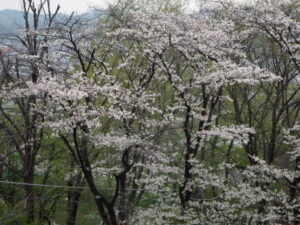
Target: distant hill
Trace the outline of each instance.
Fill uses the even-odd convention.
[[[17,29],[19,29],[24,23],[23,19],[23,15],[21,11],[6,9],[8,10],[0,10],[0,33],[15,33]]]
[[[19,29],[23,28],[24,26],[23,13],[22,11],[6,9],[7,10],[0,10],[0,34],[15,33]],[[93,17],[97,15],[101,14],[101,18],[106,16],[106,11],[104,10],[99,10],[97,12],[93,11],[90,11],[81,15],[84,16],[84,17],[88,16],[89,17]],[[58,16],[64,17],[68,16],[65,14],[59,14]],[[30,23],[34,22],[33,21],[32,17],[30,17]],[[78,15],[78,16],[82,16],[80,15]]]

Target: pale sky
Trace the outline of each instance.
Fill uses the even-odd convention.
[[[51,4],[53,7],[58,5],[58,3],[61,7],[60,12],[63,13],[70,13],[74,11],[78,13],[82,13],[88,11],[90,7],[95,7],[93,6],[100,7],[104,7],[111,3],[115,2],[115,0],[51,0]],[[21,10],[22,0],[0,0],[0,10],[6,9],[10,9]],[[185,1],[190,2],[189,7],[187,8],[192,9],[195,7],[195,0],[187,0]],[[34,0],[36,3],[40,2],[40,0]],[[244,1],[242,0],[234,0],[237,1]]]
[[[65,13],[69,13],[73,11],[80,13],[88,11],[89,7],[89,6],[93,6],[102,7],[108,4],[106,3],[111,1],[113,0],[51,0],[51,5],[56,7],[58,3],[61,7],[60,12]],[[12,9],[21,10],[22,0],[0,0],[0,10],[7,9]],[[40,0],[34,0],[36,3],[40,2]]]

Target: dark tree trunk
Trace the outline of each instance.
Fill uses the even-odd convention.
[[[81,190],[71,190],[73,191],[69,191],[68,195],[67,212],[67,225],[75,225],[76,218],[77,214],[78,204],[79,206],[78,202],[81,196]]]
[[[120,177],[120,185],[119,202],[119,215],[120,225],[126,225],[127,223],[127,219],[126,215],[127,215],[126,211],[125,200],[126,196],[125,196],[126,178],[126,174],[124,174],[124,175]]]
[[[24,187],[26,195],[25,204],[25,208],[27,216],[26,221],[30,223],[30,222],[34,221],[34,204],[35,206],[34,197],[34,190],[33,186],[29,185],[25,185]],[[25,177],[24,180],[25,183],[33,183],[33,177]]]
[[[77,213],[79,202],[79,200],[81,196],[82,189],[70,189],[68,192],[67,212],[67,225],[75,225]],[[76,187],[84,185],[83,184],[82,177],[82,173],[78,173],[68,181],[68,186],[72,186]]]
[[[34,188],[31,184],[35,183],[34,182],[34,171],[35,157],[33,153],[32,154],[32,150],[31,146],[27,145],[25,148],[24,162],[23,177],[25,183],[30,184],[24,186],[26,196],[25,203],[25,208],[27,216],[27,222],[31,222],[34,221],[34,204],[35,206],[34,197]]]

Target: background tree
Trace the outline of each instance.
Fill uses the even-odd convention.
[[[139,9],[130,1],[119,1],[116,7],[111,7],[108,19],[93,20],[72,15],[64,20],[61,16],[54,26],[28,31],[18,39],[23,44],[29,38],[38,47],[34,56],[15,51],[15,56],[1,52],[2,84],[1,88],[2,112],[1,133],[7,132],[10,138],[0,144],[4,151],[1,156],[4,160],[0,167],[2,183],[9,183],[7,175],[12,174],[11,181],[18,181],[23,176],[20,167],[22,149],[27,136],[31,138],[30,147],[36,150],[33,179],[49,186],[27,182],[25,191],[34,185],[41,185],[29,199],[37,205],[27,204],[31,212],[27,217],[40,213],[40,223],[61,221],[62,214],[68,225],[80,223],[83,207],[91,213],[97,213],[93,223],[99,222],[106,225],[153,224],[299,224],[299,143],[298,130],[299,123],[298,14],[295,2],[275,3],[262,3],[243,5],[222,1],[202,7],[201,14],[185,15],[177,1],[159,2],[153,1],[148,7]],[[8,188],[3,184],[2,194],[8,193],[12,203],[3,197],[5,207],[17,208],[21,204],[17,197],[24,195],[15,185],[21,183],[10,183],[15,188]],[[40,8],[49,7],[50,1],[45,1]],[[88,197],[93,204],[82,206]],[[28,1],[31,11],[35,9],[32,1]],[[27,135],[25,122],[31,127]],[[56,206],[65,210],[55,211]]]
[[[32,105],[44,100],[32,95],[25,98],[20,98],[10,95],[10,91],[20,91],[24,86],[26,81],[37,82],[40,75],[39,70],[40,65],[47,68],[47,55],[48,51],[47,42],[47,34],[50,30],[54,19],[58,12],[59,5],[53,14],[50,9],[50,1],[42,1],[38,6],[32,1],[22,1],[24,24],[24,33],[16,36],[9,36],[4,43],[7,47],[12,56],[5,57],[1,54],[2,73],[1,102],[0,110],[1,112],[1,124],[2,130],[6,135],[10,143],[9,147],[5,153],[6,158],[11,154],[18,155],[18,159],[21,164],[16,167],[12,167],[5,160],[2,162],[6,168],[10,170],[18,176],[22,178],[25,183],[34,183],[34,178],[37,156],[43,144],[44,130],[37,127],[37,121],[43,119],[38,115],[31,112]],[[29,222],[34,220],[34,191],[33,186],[24,185],[26,203],[27,221]],[[42,18],[42,13],[46,13],[44,18]],[[39,34],[44,31],[44,35]]]

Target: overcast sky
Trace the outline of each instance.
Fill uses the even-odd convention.
[[[98,6],[102,7],[108,4],[106,3],[113,0],[51,0],[51,5],[56,6],[58,3],[61,7],[61,12],[69,13],[73,11],[80,13],[84,12],[88,10],[89,6]],[[7,9],[13,9],[20,10],[21,6],[22,0],[0,0],[0,10]],[[39,0],[34,1],[39,2]]]
[[[54,6],[52,7],[57,6],[58,3],[61,7],[60,12],[63,13],[70,13],[74,11],[78,13],[82,13],[88,11],[89,7],[94,7],[92,6],[100,7],[104,7],[108,5],[108,3],[111,3],[116,1],[114,0],[51,0],[51,5]],[[22,0],[0,0],[0,10],[7,9],[12,9],[21,10]],[[192,2],[195,2],[195,0],[187,0],[185,1],[190,2],[189,9],[193,9],[196,5]],[[40,0],[33,0],[36,2],[40,2]],[[242,0],[235,0],[238,1],[244,1]]]

